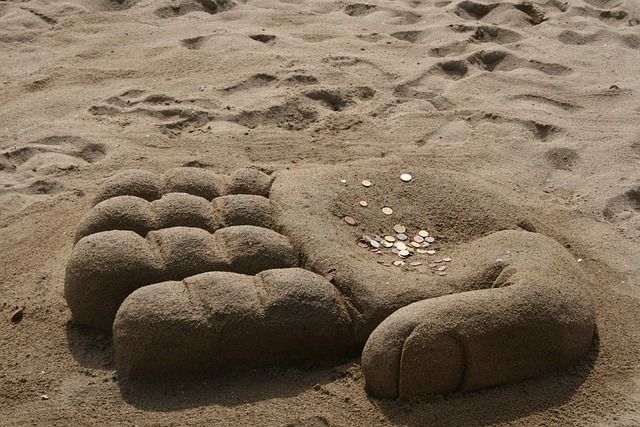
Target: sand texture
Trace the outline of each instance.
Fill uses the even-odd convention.
[[[324,1],[138,0],[0,0],[0,425],[198,425],[339,426],[384,425],[436,426],[513,425],[640,426],[640,5],[633,0],[463,1],[384,1],[365,3]],[[357,244],[362,235],[390,229],[395,223],[432,232],[439,257],[450,256],[445,276],[436,275],[425,254],[422,265],[389,265],[398,256],[374,254]],[[393,215],[381,214],[382,206],[393,206]],[[412,182],[401,182],[401,173],[411,173]]]

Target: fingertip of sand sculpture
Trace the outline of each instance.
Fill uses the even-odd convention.
[[[203,229],[188,227],[174,227],[152,231],[143,237],[131,231],[104,231],[84,237],[74,247],[67,269],[65,281],[65,297],[75,320],[83,324],[104,329],[110,329],[118,307],[131,292],[140,287],[166,280],[179,279],[208,271],[222,270],[253,274],[271,268],[295,267],[298,263],[298,254],[287,238],[269,229],[253,226],[243,225],[223,228],[212,234]]]
[[[210,200],[226,194],[250,194],[268,197],[272,180],[270,176],[254,168],[242,168],[235,171],[229,176],[222,175],[213,173],[204,169],[192,167],[181,167],[170,169],[161,175],[143,170],[133,169],[124,171],[106,180],[99,190],[94,200],[94,204],[118,196],[136,196],[148,201],[159,199],[162,195],[170,193],[186,193]]]

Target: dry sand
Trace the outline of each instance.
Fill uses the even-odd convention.
[[[631,426],[640,425],[640,126],[640,6],[635,0],[552,0],[547,2],[385,1],[362,4],[316,0],[221,2],[208,1],[0,0],[0,290],[0,425],[348,425],[600,425]],[[72,325],[62,293],[65,266],[72,248],[76,224],[89,206],[99,182],[125,168],[143,168],[158,172],[180,165],[201,166],[222,174],[252,164],[268,170],[308,168],[357,160],[403,161],[416,155],[429,159],[423,167],[438,166],[462,172],[500,188],[513,203],[525,202],[547,219],[546,234],[568,247],[585,274],[597,309],[597,339],[591,353],[581,364],[557,375],[483,391],[402,403],[367,398],[358,359],[333,367],[252,372],[195,384],[122,386],[116,378],[110,338]],[[24,307],[22,320],[9,320],[17,307]]]

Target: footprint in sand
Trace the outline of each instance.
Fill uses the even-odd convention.
[[[179,0],[170,2],[165,6],[163,6],[156,9],[155,14],[159,17],[164,19],[182,16],[194,12],[202,12],[213,15],[228,10],[233,7],[235,3],[229,0]]]
[[[27,144],[8,148],[0,151],[0,199],[7,203],[0,204],[5,212],[17,212],[34,202],[63,191],[65,187],[55,178],[62,174],[67,174],[100,161],[107,155],[107,148],[102,144],[89,142],[82,138],[71,136],[50,136]]]

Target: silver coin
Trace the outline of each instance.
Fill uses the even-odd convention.
[[[405,182],[408,182],[412,180],[412,176],[409,174],[405,173],[400,176],[400,179]]]

